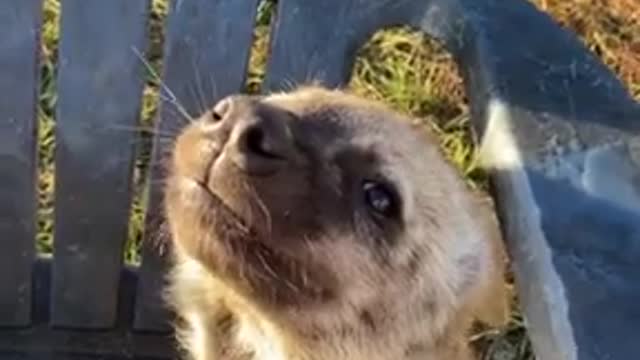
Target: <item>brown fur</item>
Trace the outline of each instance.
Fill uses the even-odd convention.
[[[174,267],[167,298],[186,323],[178,331],[187,355],[196,360],[228,359],[281,360],[471,359],[465,337],[474,317],[500,325],[506,318],[506,300],[502,284],[501,240],[491,209],[468,190],[453,166],[446,162],[433,137],[411,128],[407,119],[383,106],[337,90],[307,87],[284,94],[276,94],[261,98],[235,97],[232,106],[218,105],[222,119],[209,112],[186,128],[176,140],[166,191],[166,211],[175,247]],[[270,127],[277,153],[285,155],[287,160],[253,173],[245,171],[241,145],[242,127],[258,120]],[[381,177],[395,186],[401,197],[400,219],[376,225],[363,205],[359,180],[363,178]]]

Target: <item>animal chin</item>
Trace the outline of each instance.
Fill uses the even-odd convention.
[[[230,281],[240,281],[239,285],[245,285],[248,292],[246,298],[264,305],[280,308],[285,307],[298,307],[313,303],[324,302],[331,297],[332,292],[328,290],[327,284],[320,278],[328,275],[312,269],[311,265],[303,262],[296,257],[278,251],[262,242],[256,241],[245,242],[245,247],[239,252],[243,259],[242,264],[243,268],[239,277],[233,277]]]
[[[200,237],[201,244],[195,245],[195,256],[208,268],[215,274],[235,287],[239,286],[251,292],[260,291],[270,292],[265,296],[273,296],[272,290],[280,284],[286,283],[287,274],[295,269],[294,263],[270,247],[259,233],[263,233],[247,225],[247,221],[232,207],[227,204],[223,198],[207,187],[199,184],[197,190],[200,194],[197,201],[201,202],[200,210],[207,214],[206,218],[202,218],[198,225],[202,234],[209,234]]]
[[[278,246],[265,237],[265,233],[249,226],[248,221],[229,202],[247,201],[243,199],[226,199],[199,182],[192,180],[182,184],[176,192],[168,191],[169,196],[173,196],[171,203],[181,205],[171,210],[179,225],[177,241],[184,241],[182,245],[189,253],[215,276],[246,298],[272,306],[298,306],[303,303],[316,302],[327,298],[329,293],[326,287],[328,272],[316,268],[311,264],[301,260],[299,255]]]
[[[225,267],[217,270],[220,278],[233,288],[237,289],[239,294],[245,294],[247,299],[260,302],[264,305],[275,306],[297,306],[308,301],[312,301],[326,297],[326,290],[318,285],[315,272],[305,263],[295,255],[279,249],[255,234],[238,239],[232,237],[222,229],[214,229],[217,239],[221,244],[224,252],[223,256]]]

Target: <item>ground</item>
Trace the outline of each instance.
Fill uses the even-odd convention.
[[[399,28],[378,32],[362,49],[349,86],[360,94],[385,101],[395,108],[413,115],[439,134],[443,149],[464,174],[470,185],[486,189],[486,174],[476,166],[476,156],[468,122],[469,116],[461,78],[451,58],[439,44],[418,34]],[[564,26],[574,31],[623,81],[635,98],[640,100],[640,2],[636,0],[532,0],[541,9],[548,12]],[[39,210],[37,247],[40,252],[48,253],[52,251],[53,231],[53,208],[55,132],[55,106],[56,102],[55,81],[60,7],[59,0],[45,0],[39,117]],[[136,191],[128,242],[124,255],[127,262],[136,263],[139,259],[139,246],[143,228],[144,187],[149,153],[149,140],[157,102],[158,81],[150,74],[145,91],[144,103],[141,119],[141,136],[146,140],[141,148],[135,174]],[[483,359],[506,360],[529,360],[534,359],[514,294],[512,319],[506,330],[476,329],[470,339],[476,346]],[[262,2],[258,17],[247,92],[256,91],[263,77],[271,4],[268,0]],[[162,57],[162,26],[168,10],[167,0],[153,0],[153,16],[150,26],[152,42],[148,57],[149,62],[159,73]],[[505,285],[512,289],[512,283],[509,278]]]

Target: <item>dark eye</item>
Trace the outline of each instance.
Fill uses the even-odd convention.
[[[389,186],[380,182],[370,181],[365,181],[363,184],[363,188],[365,200],[366,203],[369,208],[376,213],[385,217],[392,217],[397,216],[398,206],[395,194]]]

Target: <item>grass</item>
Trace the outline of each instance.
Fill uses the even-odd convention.
[[[384,101],[397,109],[415,116],[427,127],[438,134],[443,150],[458,167],[472,186],[485,189],[487,175],[477,166],[474,146],[469,126],[469,114],[461,78],[451,58],[440,45],[420,35],[401,28],[395,28],[376,33],[360,51],[349,87],[359,94]],[[532,0],[538,7],[548,12],[564,26],[577,32],[582,40],[622,79],[636,99],[640,99],[640,4],[635,0]],[[59,0],[45,0],[39,109],[39,203],[37,248],[40,253],[51,253],[53,240],[53,202],[54,174],[56,86],[55,82],[60,10]],[[137,263],[140,259],[139,249],[144,227],[145,179],[149,166],[151,131],[157,105],[158,81],[149,75],[144,94],[141,122],[141,144],[134,174],[135,197],[131,212],[131,224],[124,257],[128,263]],[[514,294],[512,319],[507,329],[500,331],[489,329],[479,329],[472,335],[472,339],[483,359],[508,360],[527,360],[534,359]],[[257,91],[263,78],[268,44],[268,26],[272,4],[264,1],[259,11],[247,86],[248,93]],[[147,56],[150,65],[157,73],[161,73],[163,23],[168,11],[167,0],[152,0],[151,47]],[[510,279],[505,286],[512,287]]]

